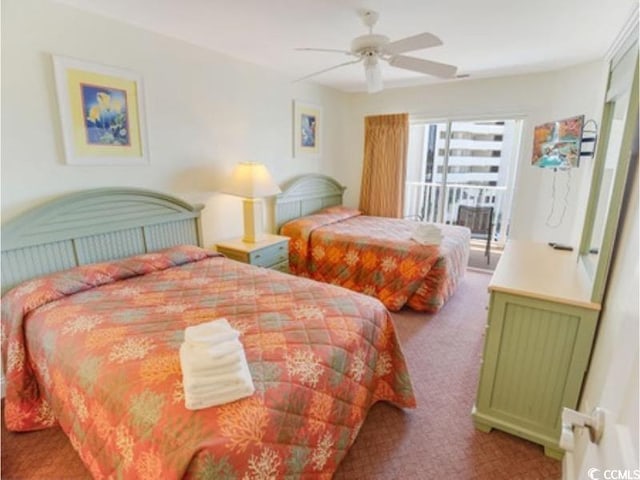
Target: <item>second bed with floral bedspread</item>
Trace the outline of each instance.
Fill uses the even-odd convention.
[[[465,227],[437,224],[443,235],[441,245],[423,245],[411,239],[417,225],[415,221],[361,215],[359,211],[341,206],[336,206],[291,221],[282,226],[280,233],[290,237],[290,269],[295,274],[338,285],[379,298],[389,310],[397,311],[406,305],[417,311],[436,312],[442,307],[455,290],[466,269],[469,254],[470,230]]]

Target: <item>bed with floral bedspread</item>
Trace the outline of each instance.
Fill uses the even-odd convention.
[[[366,216],[357,210],[341,206],[334,206],[314,214],[298,218],[283,225],[279,233],[290,237],[290,266],[292,273],[324,282],[335,284],[376,297],[382,301],[389,310],[396,311],[406,306],[418,311],[437,312],[453,293],[465,272],[469,254],[470,232],[467,227],[437,224],[443,235],[441,245],[424,245],[412,239],[417,223],[411,220]]]
[[[5,421],[10,431],[36,430],[60,424],[94,478],[330,478],[353,443],[371,405],[382,400],[407,408],[416,406],[409,375],[388,311],[375,299],[337,287],[235,262],[199,248],[185,246],[117,261],[83,266],[26,282],[2,297],[2,358],[6,371]],[[193,411],[185,409],[178,352],[185,327],[220,317],[225,317],[240,334],[256,390],[251,397],[216,407]]]

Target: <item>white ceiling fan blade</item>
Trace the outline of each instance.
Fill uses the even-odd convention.
[[[426,32],[395,41],[383,46],[382,49],[383,53],[386,53],[394,55],[401,53],[423,49],[442,45],[442,41],[436,36],[430,33]]]
[[[358,59],[351,61],[342,63],[313,73],[297,79],[293,82],[297,82],[313,77],[329,71],[345,66],[361,62],[363,58],[358,58]]]
[[[446,64],[418,58],[399,55],[392,57],[388,60],[389,64],[395,67],[418,72],[442,78],[454,78],[457,71],[457,67]]]
[[[296,51],[309,51],[324,52],[337,53],[341,53],[352,56],[356,55],[350,51],[346,50],[336,49],[312,48],[302,47],[304,48],[295,48]]]

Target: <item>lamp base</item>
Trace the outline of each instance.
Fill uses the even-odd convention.
[[[242,240],[243,242],[252,243],[256,243],[264,239],[263,226],[263,201],[259,198],[244,198],[243,203],[244,233]]]

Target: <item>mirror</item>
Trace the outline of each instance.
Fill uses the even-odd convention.
[[[638,128],[638,46],[636,42],[613,60],[603,114],[599,143],[597,147],[591,188],[581,243],[580,258],[593,283],[592,294],[592,302],[601,303],[622,202],[633,142],[638,139],[634,134]]]
[[[614,178],[621,149],[628,102],[630,93],[628,91],[613,101],[607,108],[611,113],[606,151],[603,160],[603,167],[599,178],[600,182],[600,192],[598,198],[595,217],[593,221],[591,237],[589,244],[588,261],[594,266],[589,270],[595,270],[599,256],[605,229],[605,216],[609,209]]]

